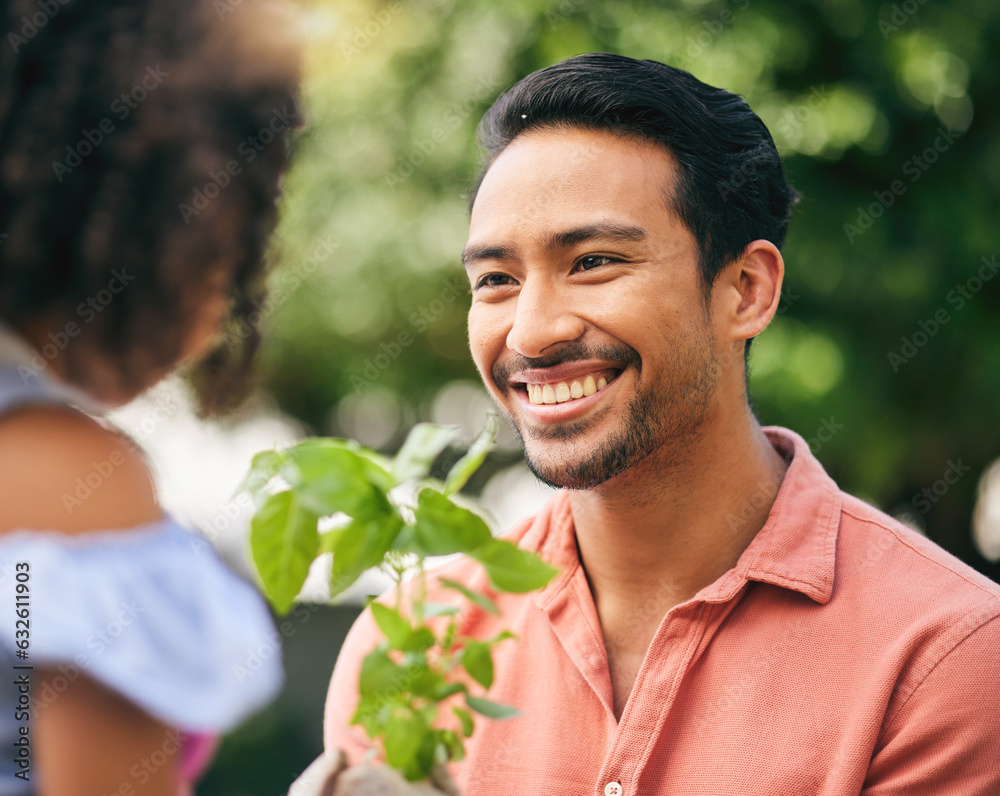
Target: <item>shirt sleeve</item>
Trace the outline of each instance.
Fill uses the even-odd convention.
[[[346,755],[349,765],[360,765],[368,750],[375,747],[361,726],[349,724],[359,701],[359,682],[362,661],[367,654],[373,650],[382,639],[370,610],[366,609],[360,615],[349,632],[339,653],[329,688],[325,707],[324,730],[324,745],[327,752],[334,753],[339,749]]]
[[[1000,616],[994,616],[963,639],[934,667],[890,721],[885,734],[889,739],[873,756],[861,796],[996,796],[1000,791]]]
[[[283,681],[279,638],[266,607],[255,588],[228,570],[209,543],[168,519],[142,528],[72,535],[50,532],[20,531],[0,537],[0,601],[14,607],[16,586],[25,583],[31,636],[26,659],[15,662],[51,668],[70,682],[82,673],[111,688],[163,722],[189,732],[224,732],[275,696]],[[19,656],[13,633],[1,633],[0,654],[9,659]],[[38,710],[59,695],[41,691],[31,695]]]

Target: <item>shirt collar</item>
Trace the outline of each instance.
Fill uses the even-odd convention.
[[[790,462],[764,527],[756,535],[731,572],[737,578],[764,582],[801,592],[822,605],[829,601],[833,588],[837,532],[840,524],[841,494],[836,484],[827,474],[802,437],[789,430],[778,427],[768,427],[763,430],[774,448]],[[727,579],[725,575],[714,585],[723,586]]]
[[[789,463],[766,522],[740,557],[735,567],[700,592],[697,598],[709,602],[727,602],[750,580],[768,583],[799,592],[821,604],[828,602],[833,590],[836,540],[840,518],[841,498],[839,489],[814,456],[803,438],[790,430],[778,427],[765,427],[764,431],[772,445]],[[538,550],[541,556],[561,570],[560,574],[535,596],[538,604],[544,606],[552,602],[567,584],[580,564],[576,543],[568,491],[561,489],[524,530],[521,546]]]

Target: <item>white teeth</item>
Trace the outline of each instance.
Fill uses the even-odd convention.
[[[525,386],[530,404],[558,404],[592,395],[607,386],[608,382],[606,378],[602,376],[596,380],[592,374],[586,376],[582,381],[575,379],[568,383],[564,381],[554,384],[526,384]]]

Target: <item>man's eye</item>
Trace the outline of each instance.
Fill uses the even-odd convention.
[[[617,262],[613,258],[602,255],[587,255],[577,260],[577,265],[580,270],[588,271],[612,262]]]
[[[478,280],[476,284],[476,289],[487,287],[498,287],[510,284],[511,280],[509,276],[497,273],[493,273],[485,275]]]

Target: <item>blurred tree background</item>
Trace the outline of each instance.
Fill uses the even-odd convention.
[[[785,248],[786,280],[780,314],[752,348],[751,393],[761,422],[785,425],[802,434],[841,487],[900,517],[978,569],[1000,581],[997,517],[980,509],[978,548],[971,529],[980,483],[1000,492],[1000,468],[983,477],[1000,453],[1000,274],[997,224],[1000,189],[1000,5],[992,0],[873,2],[869,0],[673,0],[653,3],[612,0],[301,0],[299,7],[309,45],[304,100],[309,126],[299,138],[297,160],[285,183],[283,218],[274,248],[273,294],[262,310],[267,341],[262,360],[264,387],[313,433],[349,436],[394,451],[409,425],[420,419],[459,422],[474,431],[487,405],[464,338],[469,289],[458,258],[468,232],[465,194],[480,162],[474,132],[480,116],[503,89],[538,68],[586,51],[607,51],[663,61],[746,97],[771,130],[793,183],[803,195]],[[230,739],[201,794],[279,793],[319,748],[318,727],[297,728],[287,712],[266,731],[249,726]],[[508,439],[474,487],[520,457]],[[240,749],[254,749],[254,764],[235,764]],[[333,652],[317,664],[328,675]]]

